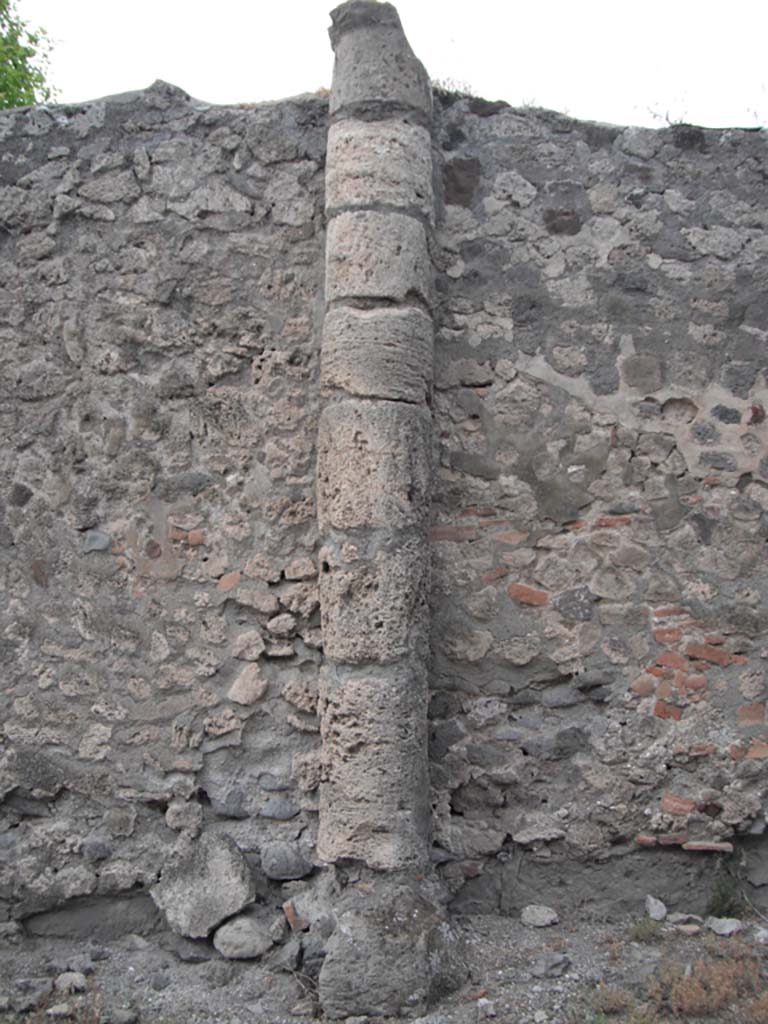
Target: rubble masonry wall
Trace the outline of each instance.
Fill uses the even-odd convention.
[[[521,860],[535,872],[641,857],[699,866],[738,841],[757,844],[765,828],[766,537],[768,533],[765,133],[675,126],[661,131],[616,128],[439,94],[432,120],[332,116],[322,96],[232,109],[206,106],[161,83],[145,92],[80,106],[11,111],[0,114],[0,572],[0,917],[24,918],[80,900],[146,891],[176,844],[204,833],[231,835],[278,904],[322,863],[352,853],[379,866],[418,861],[427,793],[406,777],[405,843],[380,863],[333,788],[349,784],[333,774],[323,782],[330,829],[316,849],[321,780],[319,682],[329,736],[338,679],[358,678],[361,659],[400,694],[425,692],[400,685],[425,664],[426,507],[431,513],[430,737],[432,859],[460,909],[511,910],[519,904]],[[370,308],[362,309],[348,224],[362,225],[377,253],[420,252],[403,284],[375,263]],[[332,595],[364,586],[345,547],[363,529],[372,531],[364,573],[379,590],[380,638],[362,596],[345,606]],[[432,212],[421,140],[430,126],[440,149],[436,246],[422,254]],[[381,147],[394,154],[383,198],[349,165],[376,159]],[[403,542],[390,560],[376,546],[380,509]],[[338,459],[373,476],[376,487],[338,484]],[[369,356],[383,329],[392,340],[378,368]],[[329,612],[321,630],[317,571],[322,567]],[[352,460],[370,430],[377,457]],[[436,326],[434,396],[430,384],[431,312]],[[326,222],[329,236],[329,286],[324,290]],[[349,714],[377,713],[367,698]]]

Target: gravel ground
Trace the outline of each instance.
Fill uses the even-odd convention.
[[[518,918],[479,916],[460,919],[470,971],[466,983],[421,1020],[421,1024],[478,1024],[486,1019],[512,1024],[609,1024],[613,1021],[636,1024],[705,1019],[712,1024],[768,1024],[768,934],[761,921],[744,919],[740,933],[726,938],[694,923],[654,923],[643,914],[606,925],[568,918],[548,927],[527,927]],[[271,964],[223,960],[207,943],[190,943],[166,933],[146,938],[131,934],[109,944],[33,939],[5,934],[0,949],[0,1022],[61,1020],[89,1024],[226,1022],[230,1024],[299,1024],[317,1017],[312,981],[296,970],[281,968],[274,956]],[[652,1012],[654,985],[660,1010]],[[364,1024],[366,1018],[349,1018],[347,1024]],[[707,963],[703,975],[698,960]],[[676,999],[674,1016],[669,999]]]

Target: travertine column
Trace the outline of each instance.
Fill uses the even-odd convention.
[[[318,517],[324,544],[320,577],[324,653],[320,708],[323,755],[318,852],[327,862],[356,861],[355,882],[346,885],[334,910],[337,922],[320,975],[318,992],[327,1018],[393,1015],[421,1010],[439,993],[461,981],[463,974],[440,894],[429,870],[429,792],[427,762],[428,522],[430,496],[432,352],[433,348],[431,234],[433,226],[431,92],[427,76],[407,44],[395,10],[390,4],[353,0],[333,12],[331,38],[336,53],[326,174],[327,197],[326,310],[322,350],[323,409],[318,438]]]
[[[427,863],[429,819],[426,728],[428,624],[427,605],[431,432],[429,401],[432,378],[432,269],[428,243],[433,221],[430,84],[425,72],[410,50],[392,5],[355,0],[334,10],[331,38],[336,53],[326,171],[327,246],[326,257],[326,313],[322,351],[323,408],[318,441],[318,516],[323,540],[321,594],[325,665],[320,689],[324,771],[321,795],[318,853],[329,862],[353,858],[375,869],[389,871]]]

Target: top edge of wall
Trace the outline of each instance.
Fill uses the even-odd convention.
[[[134,90],[86,99],[81,101],[53,102],[0,109],[0,116],[39,110],[66,113],[73,111],[79,111],[98,104],[118,105],[126,105],[149,98],[160,97],[201,110],[215,109],[226,110],[240,110],[303,102],[328,102],[328,90],[320,90],[264,100],[216,103],[193,97],[180,87],[161,80],[157,80],[149,86]]]
[[[575,117],[547,108],[527,105],[515,106],[502,100],[493,101],[466,93],[447,90],[438,87],[433,89],[436,110],[444,109],[460,104],[464,106],[466,113],[483,119],[499,116],[536,119],[548,123],[553,130],[565,133],[579,127],[592,126],[618,134],[629,130],[658,135],[687,129],[713,136],[725,132],[768,135],[768,126],[752,126],[736,125],[706,126],[685,122],[673,122],[655,127],[648,127]],[[148,87],[75,102],[38,104],[0,109],[0,117],[39,110],[66,114],[101,104],[118,106],[158,97],[199,110],[243,110],[278,107],[282,105],[318,103],[328,105],[330,93],[324,89],[265,100],[215,103],[193,97],[180,87],[158,79]]]

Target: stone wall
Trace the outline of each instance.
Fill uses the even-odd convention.
[[[221,830],[278,879],[305,873],[314,848],[318,731],[315,711],[321,642],[315,559],[314,454],[318,401],[318,326],[322,317],[324,160],[328,101],[314,97],[248,108],[211,108],[160,82],[145,92],[83,106],[3,112],[0,122],[0,356],[2,625],[0,915],[28,916],[79,896],[116,894],[151,884],[178,835]]]
[[[431,685],[432,861],[457,910],[513,910],[535,890],[597,864],[606,900],[609,862],[623,882],[672,864],[670,885],[698,875],[736,844],[758,844],[765,828],[766,538],[768,534],[768,301],[764,133],[674,126],[661,131],[616,128],[439,93],[430,122],[419,82],[393,106],[385,68],[403,66],[382,46],[381,73],[361,80],[391,106],[359,105],[354,75],[336,88],[333,119],[321,96],[233,109],[208,107],[165,85],[89,105],[4,112],[0,117],[0,480],[0,729],[0,914],[42,928],[40,914],[84,900],[147,893],[163,872],[171,888],[204,842],[226,860],[236,843],[257,880],[243,900],[306,915],[305,965],[323,960],[337,897],[351,877],[326,865],[352,858],[381,871],[419,866],[426,834],[416,737],[423,735],[424,583],[425,515],[431,501]],[[360,764],[384,785],[377,823],[374,782],[354,808]],[[362,677],[391,695],[348,706]],[[432,236],[430,133],[434,143],[437,235]],[[322,339],[324,408],[316,475]],[[321,784],[328,827],[316,847]],[[324,762],[316,705],[323,676]],[[364,573],[351,547],[365,534]],[[434,379],[430,365],[432,315],[437,326]],[[317,571],[324,568],[322,626]],[[391,782],[408,779],[399,803]]]
[[[523,851],[541,864],[625,854],[635,846],[728,852],[735,837],[761,835],[765,829],[766,691],[766,541],[768,537],[767,214],[763,204],[766,133],[676,126],[657,132],[577,122],[549,112],[514,110],[468,98],[441,96],[438,108],[445,204],[440,240],[441,325],[437,345],[435,427],[439,448],[434,505],[432,751],[436,800],[435,839],[452,885],[475,906],[515,905],[513,864]]]

